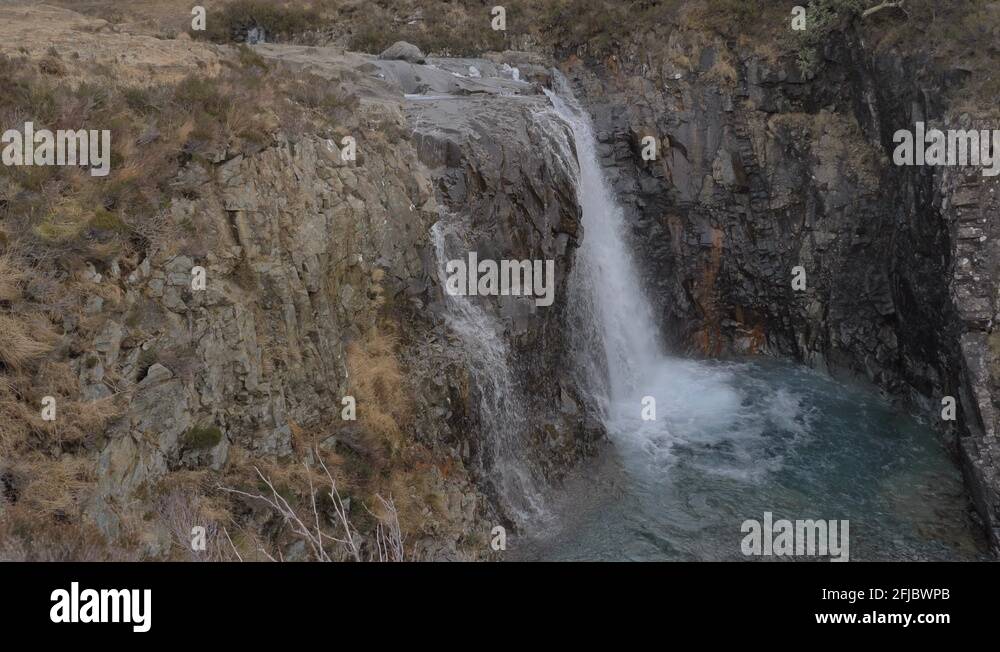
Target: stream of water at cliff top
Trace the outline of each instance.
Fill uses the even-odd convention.
[[[623,213],[604,180],[589,119],[562,79],[557,93],[548,93],[556,113],[572,127],[579,164],[578,197],[583,210],[584,237],[578,251],[570,288],[576,341],[598,345],[580,347],[576,369],[602,417],[611,441],[602,454],[582,467],[548,498],[549,518],[528,525],[527,535],[512,543],[510,557],[518,559],[584,560],[593,559],[742,559],[740,526],[745,519],[762,520],[765,511],[786,519],[850,520],[851,559],[962,559],[980,556],[982,550],[970,524],[960,475],[932,431],[912,417],[897,412],[871,388],[841,382],[815,371],[780,361],[695,361],[668,356],[660,347],[657,327],[625,241]],[[643,397],[655,398],[656,420],[642,420]]]

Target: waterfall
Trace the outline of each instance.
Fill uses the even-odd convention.
[[[637,393],[662,358],[650,306],[643,295],[624,237],[624,217],[604,179],[596,153],[596,142],[588,118],[561,77],[559,94],[546,92],[553,106],[534,113],[534,124],[544,136],[538,140],[550,165],[576,170],[578,199],[583,211],[584,234],[568,284],[567,318],[570,323],[573,358],[564,369],[551,369],[553,376],[573,374],[588,406],[598,411],[610,430],[623,431],[638,413]],[[543,515],[539,488],[526,457],[529,422],[522,409],[527,403],[514,369],[513,355],[499,319],[474,297],[445,294],[445,322],[461,343],[461,352],[477,394],[483,464],[488,479],[516,519],[524,522]],[[466,240],[471,228],[458,215],[446,214],[431,229],[440,284],[446,288],[446,263],[452,259],[464,259],[474,245]],[[628,416],[613,425],[614,414],[627,412]]]
[[[445,321],[461,342],[463,359],[479,394],[478,415],[483,431],[481,441],[488,474],[497,491],[511,509],[515,518],[523,520],[541,513],[538,489],[524,456],[526,448],[525,439],[528,423],[523,411],[524,401],[512,367],[512,353],[503,335],[499,320],[468,296],[452,295],[445,292],[446,306]],[[446,288],[446,262],[453,258],[464,258],[470,249],[456,215],[447,215],[432,226],[431,236],[435,251],[439,281]],[[449,256],[449,244],[457,255]]]
[[[614,448],[614,463],[599,467],[604,477],[580,474],[562,497],[549,496],[549,522],[535,528],[540,553],[528,550],[524,557],[553,560],[636,559],[742,559],[737,533],[743,520],[768,511],[812,518],[847,518],[864,523],[876,544],[868,553],[884,557],[887,541],[907,556],[934,558],[942,554],[939,543],[914,534],[913,529],[885,517],[895,511],[901,496],[912,506],[926,504],[928,497],[939,505],[955,504],[946,492],[920,494],[912,490],[912,473],[929,459],[941,469],[948,463],[929,429],[915,433],[915,422],[905,424],[880,399],[789,363],[687,360],[673,357],[661,348],[657,324],[629,251],[626,218],[602,172],[591,121],[575,99],[566,81],[557,74],[556,92],[546,92],[553,106],[536,117],[553,142],[540,145],[577,170],[577,196],[582,212],[583,233],[568,282],[566,341],[574,348],[565,368],[550,370],[554,374],[571,374],[587,405],[602,420]],[[951,532],[968,527],[952,519]],[[885,472],[897,468],[895,478]],[[910,444],[898,446],[904,436]]]
[[[577,187],[578,198],[583,214],[584,237],[576,254],[575,265],[569,284],[576,341],[584,343],[577,356],[583,383],[605,412],[639,390],[642,382],[663,358],[651,307],[641,289],[634,263],[625,241],[625,225],[623,213],[605,179],[598,158],[595,138],[589,117],[576,101],[566,80],[557,74],[558,93],[546,91],[557,115],[571,127],[579,169]]]
[[[770,428],[789,431],[802,427],[804,417],[799,399],[790,395],[764,417],[747,408],[752,398],[742,386],[734,367],[672,357],[662,349],[651,305],[641,289],[640,278],[627,244],[625,216],[602,172],[597,151],[597,143],[588,114],[580,107],[564,77],[556,75],[557,92],[547,92],[555,112],[571,129],[578,163],[577,196],[582,210],[583,236],[569,281],[572,341],[579,344],[574,353],[575,372],[590,404],[597,408],[611,440],[625,459],[631,473],[654,487],[670,481],[677,443],[689,451],[723,445],[731,451],[730,459],[713,459],[707,473],[740,477],[780,465],[780,460],[770,459],[750,465],[745,461],[755,457],[768,440],[763,436]]]

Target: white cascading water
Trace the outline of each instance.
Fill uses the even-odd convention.
[[[445,314],[446,323],[461,341],[464,360],[480,395],[479,418],[484,431],[481,441],[486,450],[493,481],[515,517],[522,520],[538,514],[540,510],[537,486],[523,457],[525,449],[523,439],[527,423],[524,415],[520,389],[515,379],[511,362],[512,355],[497,319],[468,297],[444,293],[448,308]],[[431,236],[434,245],[439,278],[442,288],[447,286],[446,262],[453,258],[465,258],[469,249],[454,215],[449,215],[432,225]],[[457,244],[457,255],[451,257],[448,252],[449,241]]]
[[[732,373],[695,362],[668,357],[662,351],[652,309],[643,292],[625,237],[624,214],[604,178],[589,117],[578,104],[564,79],[557,74],[558,93],[545,91],[553,106],[533,114],[539,148],[549,167],[565,167],[577,172],[576,184],[584,231],[568,284],[567,310],[568,340],[575,350],[566,368],[550,370],[553,376],[574,375],[588,407],[599,415],[613,441],[652,464],[658,477],[669,465],[676,435],[688,441],[724,435],[741,416],[741,394],[732,387]],[[500,320],[471,297],[446,295],[446,322],[462,343],[462,352],[479,396],[479,419],[483,429],[481,440],[491,480],[517,520],[526,521],[545,517],[539,486],[532,474],[526,439],[530,423],[522,408],[526,404]],[[466,240],[467,225],[456,215],[445,215],[432,229],[440,283],[446,286],[446,262],[452,258],[465,259],[471,245]],[[643,399],[655,398],[657,419],[642,420]]]
[[[650,305],[642,293],[630,254],[624,240],[624,221],[622,212],[606,184],[595,149],[596,142],[589,118],[575,100],[565,81],[560,79],[560,95],[546,90],[556,112],[572,129],[579,168],[577,187],[578,199],[583,211],[584,236],[576,255],[574,275],[570,282],[573,300],[590,301],[595,326],[603,341],[609,385],[608,397],[613,403],[638,389],[638,382],[662,357]]]
[[[621,445],[643,450],[657,467],[669,457],[675,435],[687,435],[687,424],[698,424],[697,433],[711,432],[714,424],[724,428],[739,416],[740,396],[731,386],[731,374],[690,361],[668,357],[662,349],[652,308],[644,293],[624,235],[626,227],[623,213],[605,179],[597,152],[597,143],[588,114],[579,106],[565,78],[556,74],[557,92],[546,91],[557,115],[571,127],[579,169],[576,191],[583,214],[584,236],[575,257],[575,266],[569,283],[574,342],[582,342],[575,359],[580,381],[601,413],[610,437]],[[642,420],[643,398],[652,397],[656,402],[657,419]],[[666,423],[681,431],[671,433]]]
[[[571,368],[550,370],[554,376],[575,373],[589,407],[597,411],[614,440],[653,453],[653,459],[669,452],[671,442],[663,422],[644,422],[640,418],[642,396],[653,395],[666,412],[681,404],[696,408],[691,415],[709,421],[728,395],[716,374],[694,378],[695,366],[663,356],[650,306],[642,292],[624,237],[624,217],[605,181],[596,152],[596,143],[589,120],[561,78],[559,95],[546,91],[553,106],[533,115],[540,136],[538,144],[550,167],[564,166],[577,171],[577,194],[583,213],[584,234],[568,285],[569,338],[575,348]],[[498,318],[470,297],[446,295],[446,322],[461,341],[463,355],[479,395],[478,408],[488,469],[493,483],[516,518],[525,521],[545,516],[539,489],[526,459],[528,422],[510,350]],[[446,262],[453,258],[465,259],[471,245],[465,239],[466,227],[457,215],[446,215],[431,229],[440,283],[446,286]],[[669,402],[679,394],[692,395],[686,400]]]

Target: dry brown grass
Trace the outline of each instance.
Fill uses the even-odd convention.
[[[731,87],[735,86],[738,80],[738,73],[734,65],[732,58],[728,56],[719,56],[711,68],[705,74],[706,78],[724,87]]]
[[[367,443],[373,450],[383,452],[391,458],[399,453],[404,444],[404,433],[412,416],[411,401],[404,376],[396,355],[397,339],[392,332],[372,330],[361,341],[352,343],[348,348],[349,389],[356,400],[358,421],[365,434]]]
[[[38,339],[24,319],[8,314],[0,314],[0,361],[6,369],[14,371],[23,370],[30,362],[39,358],[47,353],[52,347],[50,343]]]
[[[678,22],[683,27],[733,38],[743,36],[762,41],[771,39],[787,30],[789,23],[791,6],[786,7],[781,3],[776,3],[771,0],[683,0],[678,11]]]
[[[32,373],[6,376],[0,384],[0,414],[10,417],[0,429],[0,452],[15,458],[16,452],[45,451],[68,451],[80,445],[95,441],[111,420],[121,413],[120,397],[113,396],[91,401],[80,398],[79,380],[69,363],[65,361],[43,360]],[[41,418],[42,398],[50,396],[56,400],[56,419],[52,422]]]
[[[785,51],[774,39],[760,39],[741,34],[737,40],[738,45],[740,50],[744,52],[751,52],[770,65],[776,65]]]
[[[24,280],[26,275],[23,269],[16,262],[11,254],[0,255],[0,302],[11,302],[21,298],[21,285]]]
[[[55,460],[38,451],[19,456],[17,461],[10,465],[7,471],[13,478],[17,494],[16,504],[21,508],[44,517],[58,516],[64,518],[79,517],[79,505],[96,479],[94,462],[86,458],[67,455]]]
[[[110,546],[95,527],[62,518],[43,517],[19,504],[5,507],[4,516],[0,521],[0,561],[36,561],[53,562],[76,561],[135,561],[137,557],[132,550],[118,545]]]
[[[93,401],[74,400],[55,395],[57,418],[53,421],[46,421],[41,418],[41,402],[37,402],[37,408],[20,400],[10,391],[0,391],[0,414],[6,421],[0,428],[0,454],[16,460],[18,455],[28,454],[32,451],[75,451],[78,447],[92,444],[103,432],[108,423],[122,413],[117,397],[113,396]],[[46,391],[40,388],[35,392]]]
[[[15,386],[9,377],[0,377],[0,459],[9,461],[13,459],[17,452],[25,448],[32,430],[35,414],[22,402],[17,397],[13,390]]]
[[[395,468],[387,481],[384,491],[394,499],[401,525],[408,536],[434,526],[446,513],[446,498],[443,492],[442,476],[437,465],[424,450],[421,454],[415,455],[408,465]]]
[[[686,72],[690,72],[694,70],[694,66],[688,54],[679,49],[671,50],[667,55],[668,62],[675,68]]]
[[[88,444],[93,442],[104,432],[105,428],[113,419],[121,414],[121,407],[117,396],[110,396],[102,399],[91,401],[74,400],[67,403],[63,409],[59,419],[54,422],[44,422],[58,425],[50,430],[53,440],[64,446],[69,445]]]
[[[234,529],[233,518],[224,499],[213,491],[214,479],[212,474],[205,470],[178,470],[162,478],[153,489],[155,510],[146,513],[146,520],[159,520],[171,535],[170,559],[188,561],[227,561],[236,559],[229,541],[231,537],[228,531]],[[191,547],[192,529],[199,526],[205,528],[206,550],[195,550]]]

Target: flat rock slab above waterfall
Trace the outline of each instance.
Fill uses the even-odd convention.
[[[338,48],[264,44],[254,48],[261,56],[303,69],[340,85],[345,93],[356,93],[363,103],[395,104],[401,107],[414,131],[421,160],[431,167],[460,168],[464,149],[474,143],[500,158],[476,158],[483,161],[494,160],[499,167],[509,166],[502,157],[505,143],[522,152],[535,150],[539,135],[532,133],[532,116],[551,106],[542,92],[542,84],[520,80],[522,73],[533,79],[545,81],[548,70],[527,54],[514,52],[494,53],[491,60],[479,58],[429,58],[421,64],[344,51]],[[511,174],[502,174],[509,182]]]
[[[339,48],[268,44],[255,46],[255,52],[268,59],[277,59],[289,65],[298,66],[316,75],[341,83],[348,91],[357,93],[363,101],[417,99],[418,97],[459,99],[464,97],[540,95],[539,85],[518,79],[521,69],[506,63],[498,63],[485,59],[459,58],[428,58],[423,65],[402,60],[384,60],[375,56],[345,51]],[[531,79],[538,79],[544,68],[527,62],[524,66]]]

